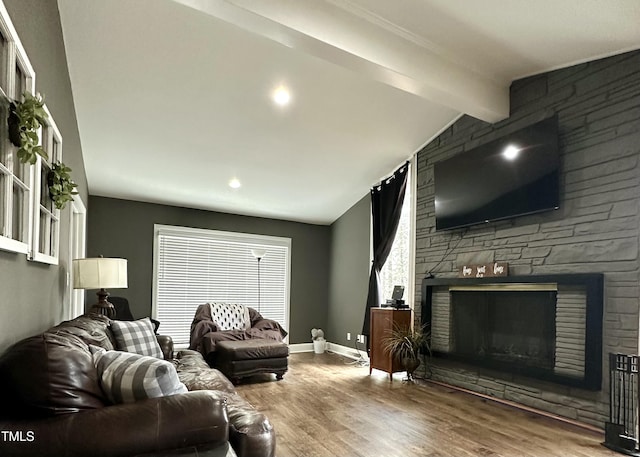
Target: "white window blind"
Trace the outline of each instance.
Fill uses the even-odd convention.
[[[269,237],[257,235],[169,226],[155,225],[154,285],[154,315],[161,323],[162,333],[171,336],[177,345],[189,344],[190,326],[198,305],[210,302],[222,302],[243,304],[255,308],[266,318],[275,319],[288,331],[290,259],[291,240],[287,238]],[[264,249],[266,253],[259,263],[260,282],[258,290],[258,261],[252,254],[252,249]]]

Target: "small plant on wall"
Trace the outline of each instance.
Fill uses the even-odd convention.
[[[27,91],[23,93],[23,101],[15,101],[11,103],[8,119],[9,138],[12,144],[18,148],[17,155],[21,163],[35,165],[38,155],[48,161],[48,156],[41,143],[38,133],[49,117],[44,107],[43,97],[39,95],[33,95]],[[77,195],[77,185],[72,179],[70,174],[72,170],[60,161],[52,164],[47,177],[49,194],[54,204],[57,209],[64,209],[67,203],[73,200],[73,195]]]
[[[9,134],[9,138],[14,145],[19,148],[17,152],[19,160],[23,163],[35,164],[37,159],[37,154],[47,159],[47,154],[39,143],[38,131],[42,125],[46,122],[48,115],[44,108],[44,102],[41,96],[38,95],[34,96],[28,92],[24,92],[22,102],[15,102],[11,103],[10,112],[8,120]]]
[[[73,195],[79,194],[76,190],[77,184],[72,179],[70,173],[72,170],[61,162],[52,163],[52,167],[48,175],[49,193],[57,209],[64,209],[67,203],[73,200]]]

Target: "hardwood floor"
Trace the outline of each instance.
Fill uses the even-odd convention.
[[[350,360],[334,354],[303,353],[290,355],[289,370],[282,381],[276,382],[273,375],[255,378],[237,386],[237,390],[250,402],[269,417],[277,433],[277,457],[441,457],[481,456],[485,457],[620,456],[601,446],[602,435],[441,386],[428,383],[412,384],[402,382],[402,373],[394,374],[394,381],[390,383],[387,373],[376,371],[369,377],[369,368],[349,365]]]

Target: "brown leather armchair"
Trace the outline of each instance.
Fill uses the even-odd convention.
[[[251,326],[248,330],[229,330],[219,331],[211,316],[210,304],[204,304],[198,306],[193,320],[191,325],[190,338],[190,345],[189,349],[200,352],[211,366],[216,366],[215,355],[215,348],[217,343],[221,341],[235,341],[251,339],[265,339],[281,343],[288,334],[277,321],[266,319],[254,308],[248,307]]]

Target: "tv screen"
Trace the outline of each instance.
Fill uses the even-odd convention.
[[[554,209],[559,206],[559,159],[557,118],[554,116],[479,147],[434,164],[436,230],[456,228]]]

